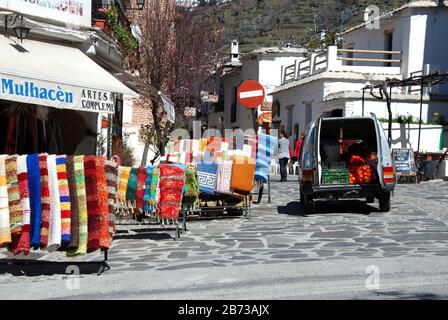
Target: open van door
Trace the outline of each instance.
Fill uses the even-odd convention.
[[[378,167],[377,167],[380,183],[383,187],[388,188],[395,186],[395,176],[392,158],[391,149],[387,138],[383,128],[381,124],[377,118],[376,118],[375,114],[371,113],[376,125],[378,146]]]
[[[315,148],[316,156],[315,154],[316,162],[316,176],[317,182],[316,180],[315,185],[319,188],[321,184],[322,174],[321,153],[320,146],[321,136],[321,132],[322,116],[318,118],[316,130],[317,130],[317,134],[315,138]]]

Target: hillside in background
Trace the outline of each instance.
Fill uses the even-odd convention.
[[[202,1],[201,11],[207,16],[214,21],[215,27],[223,37],[223,43],[226,44],[236,38],[239,42],[241,51],[246,52],[262,46],[279,46],[288,43],[295,45],[306,44],[312,42],[320,31],[324,30],[328,33],[336,33],[351,26],[362,22],[364,9],[369,5],[377,5],[383,14],[408,2],[408,0],[295,0],[234,0],[221,3]]]

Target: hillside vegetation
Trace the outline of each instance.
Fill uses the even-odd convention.
[[[215,29],[222,35],[224,43],[229,43],[234,39],[239,40],[241,51],[249,51],[262,46],[279,46],[288,43],[295,45],[306,44],[312,42],[319,32],[324,30],[328,33],[337,33],[351,26],[362,22],[364,9],[369,5],[377,5],[383,14],[408,2],[408,0],[324,0],[235,0],[222,3],[214,1],[210,4],[205,0],[201,2],[203,13],[214,21]]]

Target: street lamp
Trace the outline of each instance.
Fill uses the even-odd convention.
[[[21,42],[23,42],[23,39],[26,39],[29,33],[30,29],[27,25],[24,24],[23,19],[23,14],[20,18],[19,22],[16,24],[14,24],[13,29],[15,33],[17,38],[20,39]]]
[[[145,4],[145,0],[138,0],[136,1],[137,5],[137,8],[126,8],[126,10],[143,10]]]
[[[10,15],[5,17],[5,35],[7,35],[8,25],[8,21],[11,21],[14,16],[14,19],[12,23],[11,22],[12,28],[16,36],[22,43],[24,39],[26,39],[31,29],[24,23],[24,19],[23,15]]]

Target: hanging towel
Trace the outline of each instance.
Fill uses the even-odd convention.
[[[8,196],[10,219],[10,228],[11,236],[18,235],[21,233],[22,219],[23,219],[22,212],[18,182],[17,169],[17,155],[13,155],[7,157],[5,161],[6,174],[7,180]]]
[[[78,202],[77,187],[76,182],[75,171],[74,156],[67,156],[66,161],[67,176],[70,198],[70,241],[66,249],[72,252],[77,250],[79,245],[80,219],[80,214]]]
[[[142,167],[139,167],[137,171],[137,179],[136,200],[136,208],[141,212],[143,211],[144,203],[144,189],[146,178],[146,168]]]
[[[22,253],[26,255],[30,253],[30,203],[28,182],[27,163],[27,155],[22,155],[17,158],[17,170],[20,199],[22,210],[22,222],[21,233],[20,235],[12,236],[12,242],[11,249],[12,253],[16,255]]]
[[[11,242],[10,221],[10,216],[8,200],[8,193],[6,173],[6,155],[0,155],[0,247],[8,246]]]
[[[232,168],[233,162],[231,161],[220,161],[217,165],[217,175],[216,190],[218,193],[227,194],[231,194],[230,185],[232,174]]]
[[[233,162],[232,170],[231,187],[235,192],[240,194],[245,195],[249,194],[253,189],[255,169],[255,164],[253,160],[249,157],[245,157],[235,156]]]
[[[27,160],[28,184],[30,200],[30,207],[31,211],[30,218],[30,246],[36,250],[40,248],[40,234],[42,217],[41,196],[40,172],[39,161],[39,155],[37,154],[27,155],[26,162]]]
[[[179,216],[179,213],[182,200],[182,195],[185,178],[185,173],[183,169],[178,166],[172,165],[160,165],[160,193],[159,208],[158,215],[164,219],[172,219],[177,220]]]
[[[56,159],[56,155],[49,155],[47,158],[48,180],[50,199],[50,216],[49,220],[48,241],[47,248],[49,251],[53,251],[57,249],[61,246],[61,209],[59,189],[57,175]]]
[[[79,216],[79,241],[78,248],[75,250],[66,252],[68,256],[83,254],[87,254],[88,230],[88,216],[86,194],[86,188],[84,170],[84,156],[74,156],[74,163],[76,186],[76,192],[78,200]]]
[[[66,156],[64,155],[60,155],[56,157],[57,174],[59,193],[60,197],[61,219],[61,245],[64,249],[70,242],[71,238],[71,204],[67,173]]]
[[[109,213],[108,194],[106,177],[105,164],[105,159],[102,157],[96,157],[96,178],[98,197],[99,219],[100,226],[99,227],[99,245],[102,250],[107,250],[111,245],[111,240],[109,230]]]
[[[107,160],[105,162],[106,181],[107,185],[108,197],[109,222],[109,231],[111,239],[115,236],[116,208],[117,193],[118,179],[118,168],[117,163]]]
[[[159,181],[160,173],[160,168],[155,166],[152,172],[151,182],[150,193],[149,203],[154,209],[158,204],[158,198],[157,193]]]
[[[148,213],[153,211],[152,208],[149,203],[151,190],[151,184],[153,171],[155,167],[156,166],[149,166],[147,167],[146,168],[146,176],[144,192],[144,210],[147,214]]]
[[[278,138],[270,135],[262,134],[258,134],[258,148],[256,160],[256,164],[255,179],[264,183],[266,183],[268,180],[271,159],[277,147],[278,143]]]
[[[130,173],[127,188],[126,195],[126,199],[128,206],[129,207],[133,207],[135,206],[136,198],[137,185],[138,181],[137,172],[138,174],[137,168],[132,167]]]
[[[187,164],[185,170],[185,177],[184,196],[182,202],[184,209],[188,210],[192,210],[195,206],[199,197],[199,185],[197,179],[197,170],[195,164]]]
[[[87,214],[88,212],[88,237],[87,252],[93,252],[99,249],[100,225],[99,199],[97,182],[96,177],[96,156],[85,156],[84,161],[85,184],[86,188]]]
[[[121,165],[118,169],[119,178],[118,199],[118,200],[123,207],[126,203],[126,196],[128,183],[131,170],[131,168],[129,167],[123,167]]]
[[[216,183],[217,163],[212,163],[200,162],[197,167],[197,171],[198,181],[200,192],[208,194],[215,194]]]
[[[40,244],[41,248],[45,248],[48,243],[48,235],[50,219],[50,195],[48,179],[48,169],[47,160],[48,154],[40,154],[39,157],[40,179],[41,195],[41,202],[42,214],[41,219]]]

